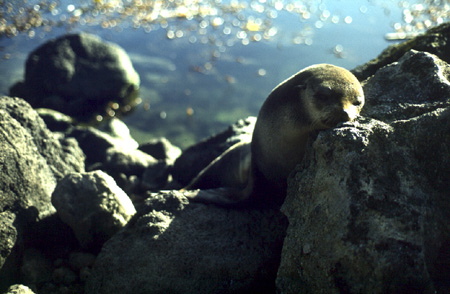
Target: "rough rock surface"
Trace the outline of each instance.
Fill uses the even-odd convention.
[[[429,30],[424,34],[402,43],[392,45],[387,48],[376,58],[352,70],[356,77],[361,81],[365,80],[374,74],[379,69],[387,65],[397,61],[406,53],[412,49],[419,51],[428,52],[433,54],[448,63],[450,63],[450,23],[445,23]]]
[[[86,293],[184,293],[275,293],[274,281],[286,225],[285,217],[278,210],[230,210],[198,203],[190,203],[181,193],[173,192],[154,194],[146,201],[145,205],[129,223],[125,229],[116,235],[106,243],[96,261],[91,276],[86,285]]]
[[[24,242],[31,243],[35,241],[29,233],[39,223],[54,214],[55,210],[51,203],[51,195],[58,179],[62,178],[67,173],[84,171],[84,155],[74,139],[59,139],[47,129],[45,124],[36,112],[22,98],[0,97],[0,205],[2,229],[0,231],[0,238],[2,245],[0,268],[0,289],[6,286],[6,281],[14,281],[11,277],[16,276],[22,247]]]
[[[281,209],[290,220],[277,279],[277,288],[280,293],[429,293],[447,293],[450,289],[450,251],[448,246],[450,239],[448,228],[450,221],[448,192],[450,188],[450,108],[449,65],[428,53],[411,51],[397,62],[377,71],[375,75],[363,83],[368,107],[361,115],[377,118],[364,117],[353,123],[346,123],[332,130],[321,132],[291,179],[287,199]]]
[[[84,171],[84,156],[74,140],[58,140],[49,132],[41,118],[26,102],[18,98],[12,98],[4,96],[0,98],[0,150],[2,150],[0,158],[2,176],[0,180],[1,199],[0,206],[1,211],[9,210],[15,213],[21,213],[28,214],[31,219],[41,219],[53,213],[54,209],[50,202],[50,197],[56,184],[56,180],[70,172]]]
[[[28,103],[19,98],[13,98],[5,96],[0,97],[0,109],[8,114],[3,116],[6,121],[8,116],[17,123],[18,123],[23,130],[29,137],[29,148],[34,148],[43,158],[48,165],[55,177],[58,179],[70,172],[84,170],[84,155],[75,140],[71,139],[66,139],[58,140],[47,128],[45,124],[36,111],[30,107]],[[9,123],[4,122],[2,126],[5,130],[6,136]],[[8,141],[14,144],[13,133]],[[13,127],[12,122],[10,127]]]
[[[226,150],[235,144],[244,141],[249,142],[251,139],[255,123],[256,123],[256,117],[248,117],[248,118],[240,120],[224,131],[209,138],[185,150],[179,158],[175,161],[173,173],[173,178],[183,186],[187,185],[196,175],[212,161],[220,155]]]
[[[18,284],[10,286],[5,294],[33,294],[36,292],[34,292],[28,287],[23,285]]]
[[[376,75],[363,82],[364,91],[366,98],[366,102],[362,111],[361,115],[388,122],[396,121],[413,118],[440,108],[444,108],[450,106],[449,94],[450,92],[450,84],[448,77],[450,74],[450,66],[433,54],[411,50],[396,62],[384,67],[377,71]]]
[[[16,242],[17,238],[17,231],[14,225],[15,216],[12,212],[8,211],[0,212],[0,237],[1,235],[0,242],[0,269],[6,261],[6,259],[10,254]]]
[[[15,213],[26,214],[28,219],[25,223],[43,218],[55,212],[50,202],[50,197],[56,184],[56,180],[69,172],[84,171],[84,156],[74,140],[67,140],[59,141],[47,129],[43,121],[33,109],[23,100],[4,96],[0,98],[0,147],[2,151],[0,159],[2,176],[0,182],[1,197],[0,205],[1,211],[9,210]]]
[[[42,107],[54,109],[82,120],[88,120],[94,118],[97,114],[109,116],[114,112],[128,112],[135,106],[140,80],[126,52],[117,45],[103,41],[96,36],[84,33],[66,35],[46,43],[31,53],[27,58],[25,73],[25,81],[17,83],[10,90],[10,95],[24,98],[34,107]]]
[[[91,248],[100,249],[103,243],[125,226],[129,219],[134,215],[136,211],[129,197],[117,186],[112,177],[101,171],[95,171],[87,173],[75,173],[68,175],[61,180],[58,184],[52,195],[52,202],[55,207],[60,218],[72,228],[80,244],[85,248]]]

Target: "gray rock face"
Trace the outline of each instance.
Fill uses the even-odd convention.
[[[151,195],[137,215],[132,219],[124,230],[116,235],[106,243],[96,261],[91,276],[86,285],[86,293],[218,293],[275,293],[274,280],[279,260],[279,256],[286,225],[284,216],[277,210],[230,210],[198,203],[191,203],[180,193],[176,191]]]
[[[56,180],[69,172],[84,171],[84,156],[74,140],[65,140],[59,141],[46,127],[39,115],[25,102],[20,98],[0,97],[0,148],[2,155],[0,159],[2,170],[2,176],[0,180],[0,191],[2,191],[0,202],[0,207],[2,211],[8,210],[16,213],[28,215],[29,219],[24,223],[41,219],[55,212],[50,202],[50,197],[56,184]]]
[[[93,35],[83,33],[79,34],[66,35],[46,43],[30,54],[26,62],[25,81],[17,84],[10,89],[11,95],[25,98],[34,107],[42,107],[54,109],[83,120],[90,120],[98,114],[109,116],[114,116],[113,112],[129,112],[135,105],[140,81],[138,75],[134,69],[128,56],[124,50],[117,45],[105,42]]]
[[[1,235],[0,242],[0,269],[6,261],[6,259],[10,254],[16,242],[17,238],[17,231],[14,225],[15,216],[12,212],[8,211],[0,212],[0,237]]]
[[[396,62],[380,69],[374,76],[363,82],[364,91],[366,98],[366,102],[362,111],[361,115],[388,122],[410,119],[437,109],[450,106],[449,96],[450,90],[450,83],[448,79],[450,75],[450,65],[432,54],[425,52],[420,52],[411,50]]]
[[[63,139],[59,140],[46,128],[45,124],[36,112],[24,100],[17,98],[4,97],[0,97],[0,201],[1,221],[0,238],[2,245],[0,264],[0,288],[4,287],[10,276],[14,276],[20,257],[19,249],[24,241],[32,242],[27,235],[23,235],[25,230],[40,222],[44,219],[54,214],[55,210],[51,203],[51,195],[58,179],[62,178],[67,173],[84,171],[84,155],[74,139]],[[9,265],[7,269],[1,267],[9,260]],[[14,255],[10,253],[16,248]]]
[[[103,243],[125,226],[129,219],[133,216],[136,211],[129,197],[117,186],[112,177],[101,171],[95,171],[87,173],[75,173],[68,175],[59,182],[52,195],[52,202],[55,207],[60,218],[72,228],[80,244],[86,248],[93,248],[100,249]]]
[[[450,241],[450,234],[447,228],[450,223],[448,193],[450,189],[450,159],[448,146],[450,146],[450,95],[448,65],[431,54],[411,51],[398,62],[381,69],[363,84],[368,106],[362,114],[380,119],[362,118],[355,122],[343,124],[332,130],[320,132],[301,164],[290,179],[288,195],[282,209],[288,218],[289,223],[277,279],[277,287],[280,293],[419,293],[438,291],[444,294],[450,290],[450,262],[448,245]]]
[[[36,111],[30,107],[30,105],[23,100],[18,98],[13,98],[5,96],[0,97],[0,109],[6,112],[7,116],[3,116],[6,121],[8,116],[20,125],[17,132],[22,128],[24,133],[27,133],[28,141],[29,148],[34,148],[34,151],[40,154],[48,165],[55,177],[58,179],[70,172],[79,171],[84,171],[84,154],[73,139],[66,139],[58,140],[47,128],[45,124]],[[7,130],[9,123],[5,123],[1,125],[5,130],[4,134],[7,135],[9,130]],[[16,141],[10,139],[11,145]],[[13,127],[13,122],[10,126]]]

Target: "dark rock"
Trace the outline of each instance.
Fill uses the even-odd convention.
[[[85,248],[96,250],[100,249],[104,242],[106,241],[124,226],[136,211],[130,199],[116,184],[113,178],[101,171],[95,171],[87,173],[75,173],[68,175],[59,182],[52,195],[52,202],[55,207],[60,218],[72,228],[81,246]]]
[[[80,268],[79,278],[82,283],[86,283],[89,278],[91,274],[91,268],[89,267],[85,267],[81,269]]]
[[[116,148],[112,147],[112,148],[107,149],[105,162],[104,163],[103,168],[107,173],[112,175],[122,173],[128,176],[133,175],[142,176],[142,175],[147,167],[152,165],[156,165],[158,162],[156,159],[144,152],[137,149],[123,148]]]
[[[450,23],[445,23],[429,30],[424,34],[402,43],[392,45],[387,48],[376,58],[352,70],[356,77],[361,81],[365,80],[377,72],[377,70],[387,65],[398,61],[404,54],[412,49],[431,53],[448,63],[450,63]]]
[[[0,212],[0,237],[1,235],[0,242],[0,268],[3,266],[7,258],[10,254],[16,242],[17,238],[17,231],[14,225],[14,223],[16,216],[12,212],[8,211],[3,211],[5,212]]]
[[[148,166],[145,170],[141,178],[141,182],[140,182],[142,189],[147,190],[155,191],[163,189],[168,184],[170,176],[170,169],[166,162],[167,161],[160,161],[155,164]]]
[[[132,110],[137,102],[139,83],[139,77],[134,69],[128,56],[123,49],[116,45],[102,40],[96,36],[84,33],[79,34],[69,34],[48,42],[38,48],[29,55],[26,63],[25,76],[25,81],[14,85],[10,90],[11,95],[25,98],[34,108],[51,108],[81,120],[93,120],[97,114],[108,117],[120,113],[126,113]]]
[[[84,268],[93,266],[96,256],[90,253],[82,252],[72,252],[69,257],[69,264],[70,266],[73,270],[78,272]]]
[[[159,138],[153,140],[149,142],[144,143],[139,146],[139,150],[140,150],[152,156],[158,160],[164,160],[169,164],[173,164],[177,158],[181,155],[181,149],[173,145],[165,138]]]
[[[52,266],[48,259],[39,251],[35,249],[25,249],[21,270],[24,282],[27,285],[31,285],[35,286],[52,280]]]
[[[450,173],[450,90],[448,78],[448,65],[431,54],[411,51],[397,62],[380,70],[364,84],[368,107],[363,113],[384,121],[361,117],[357,122],[341,124],[334,129],[321,132],[289,180],[288,194],[282,209],[290,221],[285,241],[277,281],[277,288],[280,293],[420,293],[447,293],[450,289],[450,252],[449,211],[450,203],[448,197]]]
[[[210,205],[191,203],[180,193],[173,192],[154,194],[146,201],[145,205],[129,223],[125,229],[117,234],[106,243],[96,261],[90,277],[86,285],[86,293],[178,293],[275,293],[274,280],[278,265],[280,252],[286,224],[284,217],[276,210],[229,210]]]
[[[78,278],[78,275],[69,268],[67,267],[59,267],[53,271],[52,276],[53,281],[58,284],[70,285],[76,282]]]
[[[107,156],[107,150],[110,148],[137,149],[138,144],[130,135],[129,130],[124,123],[117,119],[113,119],[105,123],[107,124],[100,129],[92,127],[86,127],[78,126],[72,129],[66,136],[75,138],[86,155],[86,160],[88,165],[95,163],[105,163]]]
[[[244,120],[240,120],[224,131],[186,149],[182,154],[175,162],[172,177],[183,186],[187,185],[196,175],[212,161],[233,145],[239,142],[245,141],[249,142],[251,139],[256,119],[255,117],[249,117]]]
[[[44,108],[39,108],[41,109],[36,109],[36,110],[39,115],[44,121],[50,131],[55,132],[60,132],[64,133],[68,131],[70,128],[74,126],[74,120],[69,116],[55,110]]]

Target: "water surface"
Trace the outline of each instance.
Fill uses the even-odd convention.
[[[265,98],[276,85],[304,67],[317,63],[329,63],[351,69],[374,58],[392,42],[386,40],[385,35],[404,23],[405,1],[277,1],[283,5],[290,3],[305,3],[310,17],[287,11],[285,6],[278,11],[274,1],[247,1],[247,3],[265,6],[264,17],[271,13],[271,36],[266,40],[263,32],[258,33],[258,19],[261,15],[250,9],[239,17],[240,25],[227,24],[227,16],[219,15],[223,23],[210,18],[202,25],[206,28],[201,33],[198,20],[174,19],[163,25],[153,26],[151,30],[121,26],[105,30],[99,25],[78,24],[68,31],[74,32],[83,31],[100,35],[103,39],[117,43],[127,51],[141,78],[141,104],[135,112],[122,119],[127,123],[136,139],[141,142],[163,135],[175,144],[184,148],[224,128],[238,119],[257,114]],[[66,28],[54,28],[45,34],[37,32],[31,39],[26,33],[10,38],[0,37],[1,54],[8,59],[0,60],[0,94],[7,94],[10,86],[23,78],[24,63],[29,52],[44,42],[67,32]],[[72,10],[80,4],[76,1],[62,1],[62,7]]]

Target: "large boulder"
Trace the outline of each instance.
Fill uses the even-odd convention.
[[[275,293],[275,277],[279,262],[281,248],[287,223],[283,215],[277,210],[234,210],[198,203],[191,203],[179,192],[174,191],[165,193],[154,194],[149,197],[144,206],[125,228],[106,243],[96,260],[91,276],[86,285],[86,293],[134,293]]]
[[[432,54],[411,50],[398,61],[377,71],[374,76],[363,83],[367,104],[360,119],[355,122],[343,124],[334,129],[321,132],[314,141],[303,161],[289,181],[288,195],[282,209],[288,218],[289,223],[277,279],[277,287],[280,293],[430,293],[434,292],[447,293],[450,289],[450,239],[449,224],[450,158],[449,154],[450,138],[450,66]]]
[[[103,41],[97,36],[85,33],[65,35],[50,41],[33,51],[28,57],[25,70],[25,80],[14,85],[10,90],[11,96],[18,96],[27,100],[33,107],[38,108],[44,107],[54,109],[82,120],[89,120],[94,119],[96,115],[113,116],[117,113],[126,113],[132,110],[137,102],[140,79],[133,67],[130,59],[124,50],[118,45]]]
[[[17,265],[20,259],[20,250],[25,241],[32,245],[35,241],[29,233],[34,230],[36,225],[45,219],[55,214],[55,209],[52,205],[50,199],[58,179],[62,178],[66,173],[84,171],[84,155],[74,139],[59,139],[47,129],[45,124],[36,112],[22,98],[0,97],[0,197],[1,224],[0,235],[2,250],[0,261],[0,291],[14,274],[17,269]],[[8,265],[3,267],[4,263]],[[15,250],[14,254],[10,253]]]

